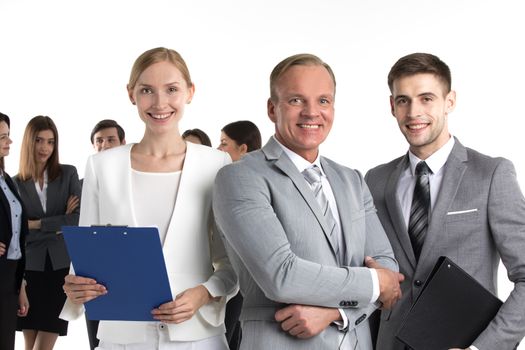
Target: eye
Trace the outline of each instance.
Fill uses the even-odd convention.
[[[302,99],[298,97],[294,97],[289,100],[290,105],[291,104],[294,105],[298,105],[302,103]]]
[[[326,105],[331,103],[331,101],[327,98],[321,98],[320,101],[321,104]]]
[[[405,98],[398,98],[396,101],[396,105],[403,105],[408,103],[408,100]]]
[[[152,89],[150,88],[145,87],[141,89],[140,88],[140,93],[143,94],[150,94],[152,93]]]
[[[174,93],[178,91],[179,90],[175,87],[169,87],[168,90],[169,93]]]
[[[432,102],[433,100],[434,99],[430,96],[424,96],[423,99],[424,102]]]

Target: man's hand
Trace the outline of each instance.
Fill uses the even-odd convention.
[[[379,281],[380,289],[379,301],[381,301],[384,309],[391,309],[397,301],[401,298],[402,294],[400,287],[400,283],[404,280],[404,275],[385,268],[383,267],[372,258],[367,256],[365,259],[365,263],[368,268],[374,268],[377,272]]]
[[[6,245],[4,243],[0,242],[0,257],[5,254],[6,250]]]
[[[191,319],[196,312],[205,304],[209,302],[213,299],[208,290],[202,284],[195,287],[188,289],[177,295],[175,300],[161,305],[157,308],[152,310],[152,314],[155,319],[162,322],[178,324]]]
[[[328,308],[303,305],[291,305],[282,309],[281,309],[275,313],[275,320],[281,323],[281,327],[284,331],[297,338],[306,339],[314,336],[320,333],[329,326],[334,321],[341,320],[341,316],[339,310],[335,308]]]

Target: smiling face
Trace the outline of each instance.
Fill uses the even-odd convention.
[[[11,140],[9,135],[10,131],[9,127],[5,121],[1,121],[0,124],[0,158],[2,158],[8,155],[9,155],[10,148],[10,144],[12,144],[12,140]]]
[[[334,82],[326,68],[320,65],[296,65],[289,68],[279,77],[275,86],[275,100],[268,99],[268,115],[275,124],[275,135],[278,141],[291,150],[312,163],[317,158],[319,145],[325,140],[331,129],[334,117],[335,87]]]
[[[48,130],[43,130],[37,133],[35,141],[35,146],[34,150],[36,163],[43,167],[45,167],[55,148],[55,136],[51,130],[47,129]]]
[[[184,113],[184,108],[186,104],[190,102],[193,96],[194,86],[188,86],[180,70],[173,64],[167,61],[162,61],[151,65],[141,73],[135,85],[132,89],[128,88],[128,92],[131,102],[136,104],[140,116],[146,125],[146,132],[150,132],[154,134],[160,134],[176,130],[178,133],[178,124]]]
[[[109,128],[105,128],[100,130],[94,134],[93,138],[94,142],[93,145],[97,153],[98,152],[103,151],[111,148],[119,146],[125,143],[123,139],[123,143],[120,141],[116,127],[111,127]]]
[[[410,146],[410,150],[419,158],[424,160],[438,150],[449,140],[450,136],[448,129],[448,115],[455,107],[456,100],[454,91],[446,92],[443,82],[434,75],[429,73],[420,73],[399,78],[393,82],[392,95],[390,99],[392,113],[397,120],[400,129]]]

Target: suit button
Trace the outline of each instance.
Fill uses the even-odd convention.
[[[414,284],[416,287],[421,287],[423,284],[424,283],[420,280],[416,280],[415,279]]]
[[[350,304],[351,306],[356,307],[358,304],[358,302],[356,301],[351,301]]]
[[[346,306],[346,302],[344,301],[340,301],[339,305],[342,307]]]
[[[358,318],[355,322],[355,324],[356,326],[364,320],[365,320],[366,316],[366,314],[364,314]]]

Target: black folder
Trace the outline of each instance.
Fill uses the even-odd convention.
[[[497,313],[502,303],[499,299],[486,289],[472,277],[447,257],[442,256],[438,259],[421,292],[409,311],[396,337],[410,348],[414,350],[440,350],[454,348],[467,348],[487,326]]]

